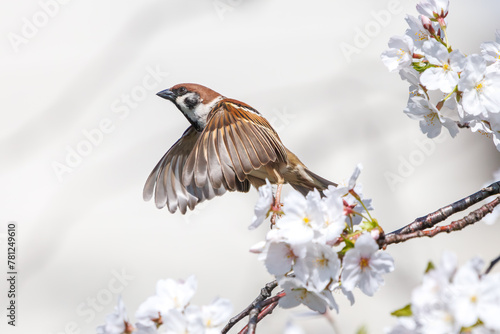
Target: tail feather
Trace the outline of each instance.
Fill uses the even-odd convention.
[[[318,186],[322,187],[323,188],[318,190],[324,190],[328,188],[328,186],[332,185],[332,186],[336,187],[338,186],[337,184],[322,177],[314,173],[307,169],[305,171],[314,181]]]
[[[312,183],[308,182],[304,182],[300,184],[295,183],[291,183],[291,185],[294,189],[298,191],[305,197],[311,190],[317,189],[323,197],[323,190],[326,190],[330,185],[336,187],[337,187],[337,184],[322,177],[312,172],[306,168],[305,171],[310,178],[312,179]]]

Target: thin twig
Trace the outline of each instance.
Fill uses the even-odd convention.
[[[410,239],[422,237],[433,237],[438,234],[444,232],[449,233],[453,231],[457,231],[461,230],[466,227],[477,222],[483,218],[487,214],[492,212],[495,207],[500,203],[500,197],[497,197],[492,201],[484,205],[477,210],[473,211],[463,218],[453,222],[448,225],[443,226],[439,226],[432,229],[423,231],[419,230],[407,233],[395,234],[386,235],[383,244],[384,247],[390,244],[400,243]]]
[[[257,320],[257,322],[259,322],[266,316],[272,313],[273,310],[277,307],[278,303],[279,302],[274,302],[263,309],[259,314]],[[246,334],[249,327],[249,325],[247,325],[238,333],[241,334]],[[251,332],[254,333],[256,332]]]
[[[490,273],[489,272],[493,269],[493,268],[500,260],[500,256],[497,257],[497,258],[492,261],[491,262],[489,266],[485,272],[485,275]]]
[[[261,302],[260,305],[262,307],[264,307],[276,302],[277,302],[283,297],[286,295],[284,291],[283,290],[277,294],[276,295]]]
[[[274,302],[266,306],[259,314],[258,320],[257,321],[259,322],[266,316],[272,313],[273,310],[277,307],[278,303],[278,301],[274,301]]]
[[[427,228],[430,228],[443,221],[453,214],[464,210],[490,196],[500,193],[500,180],[490,185],[471,195],[453,203],[438,210],[423,217],[418,218],[413,222],[400,229],[387,234],[386,237],[396,234],[406,234],[421,231]]]
[[[250,318],[249,322],[238,334],[245,334],[249,333],[254,334],[255,332],[256,324],[262,320],[263,318],[272,313],[272,311],[276,308],[278,304],[280,299],[286,295],[284,291],[282,291],[273,297],[263,301],[257,306],[262,310],[256,314],[257,316],[250,314]],[[251,312],[258,309],[255,307]]]
[[[247,326],[247,331],[242,331],[239,333],[246,333],[255,334],[258,317],[259,313],[260,310],[256,307],[251,310],[249,316],[249,321]]]
[[[225,334],[237,323],[242,319],[248,315],[249,315],[251,310],[254,309],[257,304],[265,300],[270,297],[273,289],[277,287],[278,284],[276,280],[266,284],[264,288],[262,288],[259,296],[248,306],[244,310],[234,317],[230,319],[228,323],[221,332],[221,334]]]

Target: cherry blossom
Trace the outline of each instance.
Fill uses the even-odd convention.
[[[438,89],[445,93],[449,93],[453,91],[457,85],[459,79],[458,72],[462,72],[465,61],[465,56],[458,50],[449,53],[446,47],[441,43],[433,39],[424,42],[422,48],[425,54],[426,59],[434,66],[427,69],[423,72],[420,78],[420,82],[429,90],[434,90]]]
[[[216,298],[211,304],[202,306],[201,309],[201,317],[206,334],[215,334],[220,333],[221,328],[222,328],[230,317],[233,309],[232,305],[229,300],[220,298]]]
[[[406,15],[405,19],[409,27],[404,34],[412,38],[415,48],[419,51],[422,47],[423,43],[431,38],[431,33],[423,26],[422,21],[415,17],[410,15]]]
[[[127,312],[121,296],[119,296],[117,305],[115,307],[114,312],[106,316],[105,323],[104,325],[97,327],[96,332],[99,334],[114,334],[131,333],[133,328],[128,322]]]
[[[161,327],[161,333],[170,334],[205,334],[205,329],[203,325],[200,311],[198,307],[194,306],[188,306],[184,312],[177,309],[171,309],[165,314],[164,319],[164,323]]]
[[[466,265],[459,269],[453,279],[452,286],[454,297],[454,301],[451,307],[457,323],[463,327],[468,327],[473,325],[480,319],[489,328],[500,330],[500,319],[498,315],[500,314],[500,274],[491,274],[481,278],[479,270],[471,265]]]
[[[431,19],[445,18],[448,14],[449,0],[424,0],[416,5],[417,11],[421,14]]]
[[[486,61],[481,55],[472,55],[467,58],[467,64],[458,84],[458,89],[463,92],[463,99],[462,103],[465,113],[474,116],[488,117],[489,113],[499,114],[500,110],[500,72],[491,68],[487,71]]]
[[[252,224],[249,227],[250,230],[254,229],[261,225],[263,221],[267,218],[274,200],[273,192],[273,188],[268,179],[266,179],[266,184],[258,188],[259,194],[259,198],[255,206],[254,212],[254,216],[252,220]]]
[[[325,313],[327,308],[338,310],[338,307],[330,291],[326,290],[321,290],[310,284],[305,286],[298,278],[286,277],[281,280],[280,285],[284,290],[286,294],[279,302],[279,305],[284,308],[290,308],[298,306],[299,304],[303,304],[311,309],[320,313]]]
[[[341,281],[343,286],[346,290],[351,291],[356,287],[360,288],[362,292],[369,296],[373,296],[374,294],[384,282],[381,275],[394,270],[394,262],[391,256],[387,253],[383,251],[379,251],[378,245],[373,239],[370,234],[365,233],[358,238],[354,247],[347,252],[343,260],[343,268],[341,276]]]
[[[150,297],[140,305],[135,315],[139,322],[146,326],[152,326],[155,322],[155,320],[165,315],[171,308],[182,309],[189,303],[195,292],[197,287],[197,282],[195,276],[190,276],[186,281],[169,279],[158,281],[156,287],[156,294]]]
[[[317,288],[321,290],[325,289],[331,281],[337,282],[339,277],[341,264],[337,254],[330,246],[314,243],[310,243],[306,249],[306,253],[305,257],[297,259],[294,267],[295,275],[305,282],[309,281],[314,281]]]
[[[381,56],[382,61],[388,68],[391,72],[399,70],[411,66],[412,62],[413,53],[414,45],[413,39],[407,36],[395,36],[390,38],[388,45],[389,45],[389,49],[383,52]]]
[[[488,65],[495,64],[500,67],[500,29],[496,31],[496,40],[494,41],[489,42],[485,42],[481,44],[481,52],[485,60]]]
[[[500,331],[500,273],[482,274],[484,267],[484,262],[478,258],[474,258],[461,267],[457,269],[457,260],[454,254],[445,251],[438,266],[431,266],[424,276],[421,284],[413,290],[411,301],[411,316],[399,317],[397,325],[385,332],[393,334],[402,333],[496,333]],[[466,327],[468,331],[463,331]]]
[[[424,0],[417,4],[417,11],[421,14],[420,19],[409,15],[405,18],[409,27],[406,31],[406,38],[395,36],[389,40],[389,49],[382,53],[381,58],[390,71],[398,70],[402,80],[410,82],[410,95],[404,112],[413,119],[419,121],[422,132],[432,139],[439,134],[443,126],[447,128],[453,138],[458,132],[458,125],[491,138],[498,151],[500,150],[500,30],[497,30],[495,41],[481,43],[481,55],[473,54],[466,56],[458,49],[452,47],[447,34],[447,24],[445,20],[448,14],[449,0]]]
[[[362,166],[358,165],[347,180],[336,187],[331,186],[321,193],[317,190],[311,191],[304,197],[301,193],[293,191],[284,199],[283,212],[266,236],[266,240],[257,244],[251,248],[251,252],[259,254],[259,258],[264,264],[269,273],[275,276],[279,285],[287,292],[280,302],[283,307],[294,307],[301,303],[318,312],[324,312],[328,308],[338,309],[332,293],[339,289],[352,304],[354,300],[351,290],[338,282],[342,269],[353,250],[344,242],[344,238],[351,239],[350,246],[364,230],[370,239],[372,234],[377,238],[380,234],[376,221],[372,220],[368,211],[372,209],[370,199],[363,199],[362,188],[358,181]],[[382,272],[381,259],[389,259],[390,255],[383,256],[376,253],[373,257],[373,268]],[[362,237],[356,244],[364,242]]]
[[[453,138],[458,132],[458,126],[454,121],[443,116],[437,108],[424,97],[418,96],[413,96],[404,111],[410,118],[419,120],[420,127],[423,133],[427,134],[428,138],[436,138],[441,132],[442,127],[445,127]]]

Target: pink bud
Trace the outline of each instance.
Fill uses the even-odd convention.
[[[435,35],[435,31],[433,27],[432,28],[432,23],[430,19],[427,17],[423,15],[420,15],[420,17],[423,27],[427,30],[428,30],[431,35]]]

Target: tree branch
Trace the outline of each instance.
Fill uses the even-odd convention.
[[[256,329],[256,324],[262,320],[263,318],[272,313],[272,312],[277,306],[279,301],[282,297],[286,295],[284,291],[282,291],[273,297],[263,301],[257,304],[255,308],[250,311],[249,323],[238,333],[243,334],[249,333],[254,334]],[[259,313],[259,308],[261,310]]]
[[[386,235],[386,238],[391,235],[396,234],[406,234],[432,227],[446,219],[453,214],[464,210],[486,198],[500,193],[500,180],[494,183],[469,196],[462,199],[440,209],[423,217],[418,218],[413,222],[400,229],[392,232]]]
[[[453,222],[448,225],[443,226],[439,226],[429,230],[421,231],[423,230],[418,230],[404,234],[392,234],[386,235],[383,244],[384,247],[390,244],[403,242],[410,239],[414,238],[425,237],[433,237],[438,234],[444,232],[449,233],[453,231],[458,231],[481,220],[486,214],[491,213],[496,206],[500,203],[500,197],[496,197],[493,201],[484,205],[478,209],[470,213],[463,218]]]
[[[261,308],[261,302],[262,302],[271,296],[272,291],[276,288],[278,284],[276,280],[268,283],[261,290],[261,292],[257,298],[247,307],[241,312],[237,315],[229,320],[228,324],[222,329],[221,334],[225,334],[237,323],[245,317],[250,314],[252,310],[256,309],[258,315]],[[253,313],[249,320],[251,321]]]
[[[495,198],[494,200],[473,211],[463,218],[452,222],[449,225],[434,227],[439,223],[445,220],[452,215],[465,210],[477,203],[489,197],[500,193],[500,181],[497,181],[475,193],[425,216],[416,219],[411,223],[401,228],[386,235],[382,234],[378,241],[380,247],[384,249],[387,245],[403,242],[410,239],[422,237],[431,237],[444,232],[449,233],[454,231],[458,231],[481,220],[484,216],[493,211],[495,207],[500,204],[500,197]],[[241,312],[230,320],[220,333],[225,334],[240,321],[247,316],[249,316],[248,324],[238,333],[242,334],[255,334],[257,323],[272,312],[277,306],[279,301],[285,294],[283,291],[270,298],[272,292],[278,285],[277,281],[272,281],[265,286],[257,298]],[[500,259],[500,256],[490,263],[490,266],[486,271],[486,275]]]

